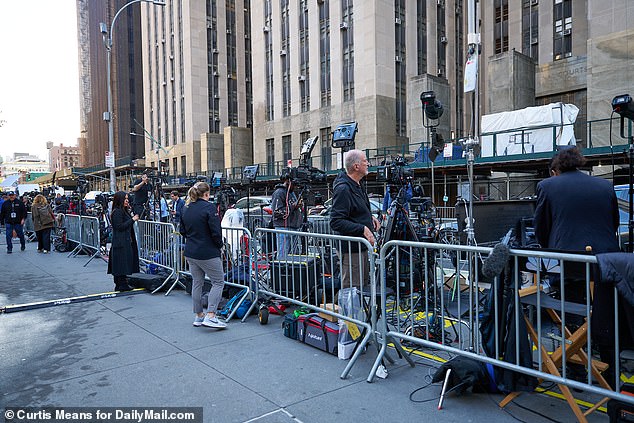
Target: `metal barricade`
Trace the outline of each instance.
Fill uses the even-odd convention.
[[[522,383],[529,391],[537,386],[537,379],[555,382],[578,420],[586,422],[586,416],[611,398],[634,404],[634,398],[613,391],[609,386],[619,386],[620,376],[619,345],[619,303],[616,288],[603,283],[592,288],[593,268],[597,261],[593,255],[557,253],[538,250],[508,250],[508,256],[501,248],[496,254],[489,248],[400,241],[390,241],[381,248],[379,261],[381,298],[379,305],[383,312],[377,328],[381,335],[381,349],[368,377],[368,382],[372,382],[391,343],[398,349],[402,349],[402,343],[463,356],[495,366],[507,375],[503,380],[509,391],[519,391]],[[601,358],[613,356],[608,366],[592,357],[593,346],[592,325],[598,321],[611,323],[615,337],[598,345],[610,352]],[[604,398],[583,413],[569,388],[575,388]],[[588,371],[581,381],[570,379],[566,365],[571,363],[582,364]],[[612,368],[615,379],[606,380],[601,372]],[[504,406],[519,394],[512,392],[499,405]],[[613,303],[596,306],[597,297]],[[553,290],[559,292],[557,297],[551,296]],[[601,313],[591,319],[591,312]],[[591,308],[593,291],[595,306]],[[517,374],[525,375],[520,382]],[[607,309],[610,317],[603,316]]]
[[[89,259],[84,265],[85,268],[93,259],[102,253],[101,249],[100,228],[99,219],[95,217],[83,216],[79,216],[80,228],[80,244],[82,249],[88,249],[87,254],[93,253],[92,254]]]
[[[330,227],[330,216],[312,215],[308,215],[308,221],[310,225],[310,231],[314,233],[321,234],[332,234]]]
[[[74,256],[81,248],[81,226],[80,215],[65,214],[65,222],[67,234],[66,235],[68,241],[77,244],[74,248],[69,254],[68,257]]]
[[[163,288],[171,278],[176,276],[177,267],[176,252],[177,238],[174,226],[170,223],[156,222],[152,221],[138,220],[135,224],[139,255],[139,260],[149,266],[147,274],[151,272],[151,267],[166,269],[169,273],[159,287],[156,288],[152,293],[156,292]]]
[[[224,247],[222,253],[222,257],[224,277],[224,284],[230,286],[244,290],[244,293],[234,305],[229,313],[225,318],[228,322],[235,315],[239,307],[249,298],[251,298],[252,304],[242,318],[243,323],[255,306],[253,294],[253,276],[255,271],[251,253],[253,244],[251,234],[246,228],[238,228],[222,227],[222,232]],[[186,240],[179,234],[177,234],[176,241],[176,256],[178,275],[185,275],[192,277],[186,257],[184,255],[185,244]],[[169,289],[166,295],[168,295],[179,280],[177,279],[173,286]]]
[[[256,271],[256,290],[258,301],[265,304],[271,299],[283,300],[298,306],[303,306],[347,322],[348,328],[356,327],[362,330],[360,336],[355,339],[358,343],[349,362],[340,377],[345,378],[370,339],[376,333],[373,329],[376,318],[376,272],[373,249],[367,240],[360,238],[280,230],[258,229],[255,237],[258,242],[253,253]],[[351,296],[356,295],[365,312],[360,316],[347,315],[345,310],[339,311],[333,307],[327,307],[326,303],[334,303],[336,293],[340,288],[358,288],[358,293],[350,290]]]
[[[32,216],[32,212],[27,212],[27,216],[25,220],[23,228],[24,234],[25,237],[28,242],[32,242],[36,240],[36,236]]]

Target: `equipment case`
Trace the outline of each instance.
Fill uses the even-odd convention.
[[[297,326],[298,340],[303,343],[307,344],[332,354],[337,355],[338,338],[340,329],[338,324],[319,317],[317,313],[303,315],[298,317],[297,322]]]

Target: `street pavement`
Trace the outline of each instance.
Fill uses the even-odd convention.
[[[442,386],[429,383],[438,363],[416,356],[417,366],[411,369],[402,358],[388,366],[389,376],[367,384],[366,379],[376,355],[376,347],[370,346],[344,381],[339,377],[348,362],[282,336],[280,316],[271,316],[268,325],[260,325],[255,315],[243,323],[233,319],[225,331],[192,326],[191,298],[183,291],[177,290],[168,295],[142,293],[121,297],[0,314],[0,407],[155,407],[203,407],[204,422],[401,422],[477,422],[550,421],[528,410],[546,415],[554,421],[573,422],[574,418],[565,401],[541,394],[523,394],[503,411],[496,405],[503,396],[483,394],[446,395],[443,410],[436,410]],[[28,243],[25,253],[14,247],[13,255],[7,255],[3,238],[0,242],[0,306],[107,292],[114,287],[103,260],[95,259],[83,268],[89,256],[67,257],[67,253],[37,254],[35,243]],[[592,413],[590,421],[609,421],[604,413]]]

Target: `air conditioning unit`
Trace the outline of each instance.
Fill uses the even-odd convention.
[[[437,6],[444,7],[445,3],[445,1],[443,0],[437,0]]]
[[[437,76],[442,77],[444,74],[443,68],[438,68],[437,72]]]
[[[221,98],[220,97],[219,94],[214,94],[214,98],[217,99]]]
[[[233,33],[232,32],[231,29],[226,29],[226,33],[229,34]]]
[[[347,30],[348,28],[348,23],[344,21],[340,23],[340,30]]]
[[[215,117],[214,120],[216,121],[220,121],[220,117]]]
[[[531,0],[530,4],[532,5],[536,5],[538,4],[538,0]]]
[[[564,57],[572,57],[572,52],[568,52],[564,54]]]
[[[563,34],[564,36],[572,34],[571,33],[571,29],[567,29],[563,31]]]
[[[279,53],[280,56],[285,56],[287,53],[286,49],[281,49]]]
[[[537,44],[538,42],[538,37],[535,37],[531,38],[531,44]]]
[[[447,44],[448,40],[446,36],[441,36],[440,38],[440,42],[444,44]]]
[[[207,22],[207,26],[206,24],[207,29],[213,29],[213,23],[211,22]]]
[[[219,76],[219,72],[217,71],[213,71],[213,76]]]
[[[265,33],[270,31],[270,27],[268,26],[263,26],[262,30],[264,31],[262,32],[266,32]]]
[[[306,76],[304,75],[299,75],[297,79],[298,79],[298,81],[302,82],[306,80]]]
[[[248,33],[245,33],[244,36],[245,39],[249,39],[250,37]]]
[[[214,54],[218,54],[219,52],[220,51],[216,48],[214,48],[213,50],[212,48],[212,53]]]
[[[395,20],[395,24],[400,25],[401,23],[401,19],[398,17],[396,17]]]
[[[398,55],[396,55],[395,58],[395,62],[399,63],[402,62],[402,57]]]

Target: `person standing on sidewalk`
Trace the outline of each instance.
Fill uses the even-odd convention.
[[[294,191],[294,187],[290,175],[286,174],[281,177],[283,184],[278,184],[272,195],[271,204],[271,208],[273,211],[273,224],[275,229],[291,231],[299,231],[303,222],[303,216],[300,202]],[[286,260],[289,254],[299,254],[301,249],[299,247],[299,237],[288,234],[280,233],[276,233],[277,257],[278,260]]]
[[[129,291],[132,289],[127,282],[127,276],[139,272],[139,259],[135,233],[133,226],[134,222],[140,219],[138,215],[130,216],[130,207],[127,193],[123,191],[119,191],[114,196],[113,200],[111,217],[112,231],[112,244],[109,254],[107,274],[113,274],[116,291]]]
[[[16,198],[16,194],[13,190],[8,193],[8,199],[2,205],[0,212],[0,219],[5,222],[7,248],[7,253],[12,254],[12,235],[14,230],[20,240],[21,246],[21,251],[24,251],[26,247],[26,241],[24,235],[23,226],[28,213],[23,202]]]
[[[183,208],[180,223],[180,232],[185,240],[185,246],[184,255],[187,260],[193,280],[192,285],[192,294],[193,310],[195,314],[193,325],[197,327],[202,326],[221,329],[226,328],[226,324],[218,319],[216,313],[222,294],[224,283],[223,265],[220,256],[220,250],[223,245],[220,220],[213,204],[209,202],[210,194],[210,186],[204,182],[198,182],[189,189],[186,204]],[[207,303],[207,314],[204,313],[201,299],[205,275],[209,276],[212,284]]]
[[[54,216],[51,208],[46,199],[43,195],[39,194],[34,198],[31,209],[34,228],[38,242],[38,253],[47,253],[50,251],[51,239],[51,230],[54,226]]]

